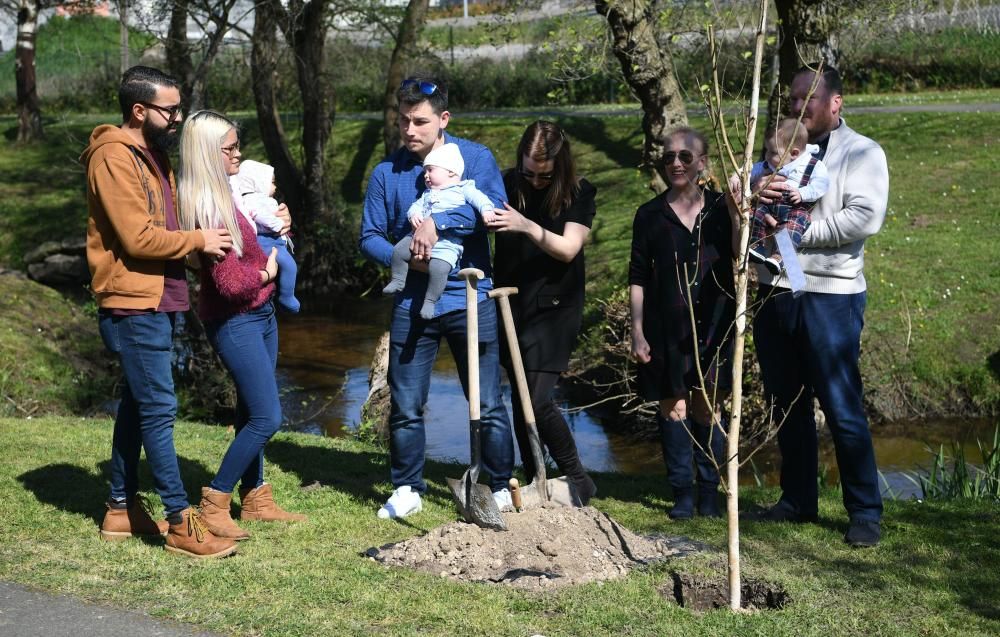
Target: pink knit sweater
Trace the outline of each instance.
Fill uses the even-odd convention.
[[[257,243],[254,231],[242,213],[235,214],[243,242],[243,254],[240,258],[235,251],[229,251],[224,259],[216,262],[202,254],[200,276],[201,285],[198,308],[199,317],[204,321],[221,320],[233,315],[255,309],[266,303],[274,292],[274,282],[262,286],[260,271],[265,269],[267,257]]]

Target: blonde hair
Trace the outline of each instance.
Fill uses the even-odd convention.
[[[242,256],[242,235],[239,229],[227,173],[221,155],[221,146],[225,137],[233,130],[238,130],[236,123],[221,114],[208,110],[200,110],[186,119],[181,133],[178,178],[179,217],[182,228],[188,230],[196,229],[225,228],[230,233],[237,256]]]

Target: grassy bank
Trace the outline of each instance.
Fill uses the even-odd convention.
[[[1000,166],[997,153],[1000,112],[850,114],[850,98],[846,116],[851,127],[878,140],[888,153],[890,171],[890,204],[884,229],[867,243],[866,266],[869,294],[862,363],[874,412],[890,418],[996,412],[1000,405],[1000,383],[995,360],[1000,338],[1000,326],[994,318],[1000,313],[1000,271],[996,267],[1000,220],[1000,192],[990,186]],[[86,216],[82,193],[83,171],[75,161],[98,117],[75,117],[50,121],[47,143],[22,149],[10,143],[0,144],[0,196],[6,211],[0,218],[0,265],[20,267],[23,254],[42,240],[83,234]],[[598,187],[598,214],[588,248],[589,298],[602,299],[624,285],[634,210],[650,196],[638,166],[642,139],[637,116],[593,118],[553,114],[572,137],[580,171]],[[355,224],[360,216],[367,176],[381,154],[380,122],[339,119],[332,134],[328,182],[334,207]],[[459,113],[448,128],[452,133],[488,144],[503,167],[511,164],[519,134],[532,118],[518,115],[486,118],[462,118]],[[254,121],[245,119],[245,157],[264,158]],[[692,124],[706,128],[704,120],[695,119]],[[12,119],[4,119],[0,126],[12,126]]]
[[[411,538],[457,517],[442,477],[459,475],[462,467],[429,463],[430,488],[423,512],[401,524],[376,519],[374,509],[390,493],[385,453],[356,442],[280,433],[267,447],[268,477],[282,503],[311,517],[307,523],[291,526],[248,524],[253,539],[240,545],[240,555],[226,561],[197,563],[169,555],[155,542],[102,543],[96,534],[105,496],[111,425],[107,420],[69,419],[0,419],[0,579],[169,617],[210,630],[237,635],[624,635],[716,635],[721,634],[832,635],[996,634],[1000,627],[998,610],[1000,551],[994,537],[1000,514],[997,506],[951,503],[888,502],[883,545],[873,550],[851,550],[841,540],[846,524],[837,491],[822,493],[819,525],[743,523],[744,574],[784,588],[793,600],[785,609],[738,616],[722,610],[699,614],[680,608],[669,599],[673,571],[722,577],[723,555],[714,552],[656,565],[617,581],[537,596],[494,586],[458,584],[434,576],[385,568],[361,555],[369,547]],[[635,531],[647,534],[681,534],[719,548],[726,544],[722,521],[670,522],[666,516],[665,476],[632,477],[597,475],[600,492],[595,505]],[[180,423],[175,432],[187,492],[193,496],[210,479],[229,440],[223,428]],[[749,491],[744,504],[768,502],[774,492]],[[304,491],[300,485],[318,482],[322,485]]]
[[[89,412],[110,397],[117,376],[112,371],[110,357],[104,354],[93,313],[67,300],[54,290],[6,272],[0,276],[0,387],[0,416],[36,416],[44,414]]]

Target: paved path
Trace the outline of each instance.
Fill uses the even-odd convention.
[[[7,637],[80,637],[94,635],[105,635],[127,637],[222,637],[215,633],[200,631],[196,628],[169,621],[155,619],[143,613],[83,602],[70,597],[32,590],[15,584],[0,581],[0,635]]]

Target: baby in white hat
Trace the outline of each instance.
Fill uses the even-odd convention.
[[[469,203],[488,224],[494,220],[494,205],[489,197],[476,188],[474,180],[461,180],[464,169],[464,162],[457,144],[447,143],[429,152],[424,161],[424,178],[427,188],[418,200],[414,201],[407,214],[414,230],[433,213],[440,213]],[[429,281],[420,315],[427,320],[433,318],[435,304],[445,289],[448,275],[458,262],[463,252],[463,247],[458,237],[448,236],[448,230],[443,230],[432,249],[429,264]],[[388,295],[402,291],[406,281],[412,236],[412,231],[395,245],[391,259],[392,278],[382,293]]]
[[[257,241],[265,254],[269,254],[272,247],[277,248],[278,275],[277,279],[278,305],[288,312],[297,313],[300,309],[300,303],[295,296],[297,266],[291,254],[293,247],[291,239],[279,234],[284,222],[275,215],[279,205],[274,196],[276,191],[273,166],[252,160],[246,160],[241,162],[238,174],[230,176],[230,185],[233,196],[239,210],[250,222],[257,234]]]

